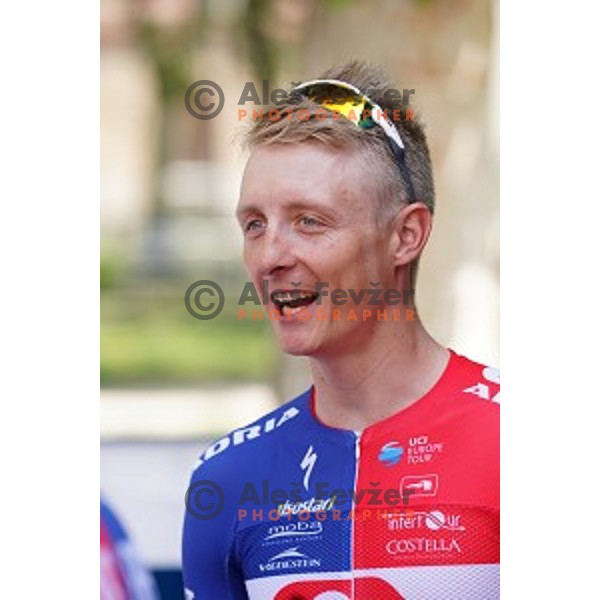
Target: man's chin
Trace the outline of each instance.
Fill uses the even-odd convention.
[[[307,346],[299,344],[289,344],[291,343],[282,344],[281,341],[279,345],[282,352],[294,356],[310,356],[314,354],[316,350]]]
[[[315,342],[304,339],[290,339],[284,336],[278,337],[278,343],[282,352],[294,356],[310,356],[314,354],[318,351],[318,346]]]

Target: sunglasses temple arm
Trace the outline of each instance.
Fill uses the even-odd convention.
[[[412,181],[405,159],[405,151],[394,143],[392,143],[392,148],[401,174],[405,184],[408,197],[408,202],[412,203],[417,201]]]

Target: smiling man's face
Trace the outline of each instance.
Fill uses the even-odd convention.
[[[362,320],[362,308],[371,309],[374,315],[378,307],[367,305],[368,293],[358,307],[352,300],[338,306],[332,303],[331,293],[335,288],[359,291],[374,288],[386,289],[394,285],[389,232],[376,226],[375,174],[358,151],[331,149],[316,143],[262,145],[254,150],[248,162],[243,178],[237,216],[244,235],[244,255],[246,266],[258,291],[266,281],[270,292],[284,290],[280,295],[271,293],[266,309],[273,315],[280,315],[273,323],[282,350],[295,355],[317,356],[333,352],[349,352],[356,349],[372,335],[379,323],[373,319]],[[326,282],[327,295],[315,298],[318,282]],[[358,315],[357,321],[349,318],[351,309]]]

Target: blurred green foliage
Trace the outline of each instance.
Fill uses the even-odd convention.
[[[127,298],[113,292],[104,292],[101,298],[101,385],[160,384],[181,384],[225,381],[272,380],[276,373],[279,353],[271,335],[269,322],[237,321],[235,299],[226,303],[225,310],[216,318],[206,321],[195,319],[186,310],[182,296],[140,296]]]
[[[257,76],[267,79],[271,79],[274,75],[276,62],[276,50],[268,35],[265,33],[263,25],[266,15],[271,8],[271,0],[248,0],[246,9],[241,20],[241,29],[247,45],[249,59],[254,71]]]
[[[110,244],[103,242],[100,265],[100,289],[103,291],[114,289],[121,283],[124,275],[127,263],[125,257],[125,253],[121,250],[113,248],[109,248]]]

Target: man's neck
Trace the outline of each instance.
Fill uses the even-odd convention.
[[[311,368],[315,386],[316,398],[315,411],[320,420],[331,427],[360,430],[405,408],[423,396],[439,379],[448,363],[449,351],[433,340],[418,321],[411,327],[395,330],[394,335],[375,336],[368,347],[361,348],[354,353],[347,352],[342,355],[311,358]]]

